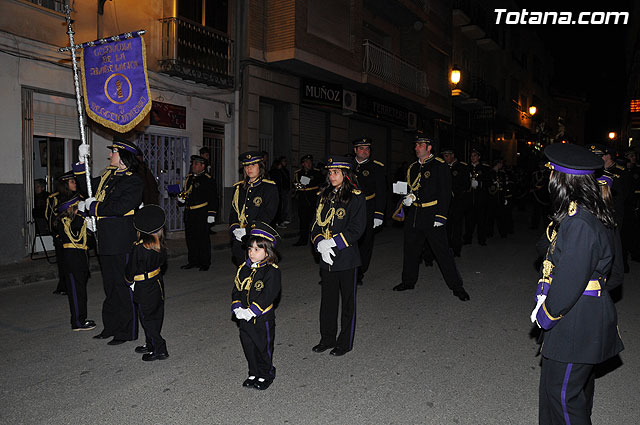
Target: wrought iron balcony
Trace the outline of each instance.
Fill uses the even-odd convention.
[[[363,73],[374,76],[384,81],[398,86],[424,97],[429,96],[429,88],[427,82],[426,73],[392,53],[378,46],[369,40],[364,40],[363,45],[364,49],[363,54]]]
[[[160,64],[162,72],[197,82],[220,87],[229,88],[233,86],[232,59],[232,41],[224,34],[186,19],[173,17],[162,19],[162,57]]]

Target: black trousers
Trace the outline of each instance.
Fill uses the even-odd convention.
[[[590,364],[566,363],[553,360],[543,357],[539,390],[539,425],[569,424],[574,425],[591,425],[590,417],[593,403],[593,396],[595,376],[594,365]]]
[[[373,252],[374,238],[375,232],[373,226],[374,212],[372,207],[370,214],[368,210],[367,217],[367,221],[364,233],[358,241],[358,245],[362,264],[359,268],[358,275],[358,279],[361,280],[368,269]]]
[[[102,333],[107,336],[112,336],[117,339],[124,340],[136,340],[138,337],[138,320],[132,292],[125,279],[125,270],[128,254],[117,254],[115,255],[104,255],[100,256],[100,262],[105,294],[105,299],[103,303],[102,314],[104,329]]]
[[[267,313],[267,317],[262,317],[248,321],[238,319],[240,339],[244,353],[248,363],[249,376],[254,376],[268,380],[275,379],[276,369],[273,365],[273,355],[275,331],[275,315]]]
[[[448,238],[450,247],[456,255],[460,256],[462,247],[462,238],[464,222],[464,206],[462,201],[452,200],[446,225]]]
[[[243,248],[243,244],[235,238],[232,233],[231,237],[233,238],[232,243],[232,260],[235,266],[238,267],[246,261],[247,255],[247,250]]]
[[[335,345],[346,351],[352,350],[356,321],[356,299],[357,277],[357,268],[340,271],[330,271],[320,268],[321,280],[320,333],[321,333],[321,344],[331,346]],[[338,332],[337,322],[340,299],[342,303],[340,332],[336,339]]]
[[[486,242],[487,236],[487,206],[488,199],[485,193],[480,192],[480,188],[472,191],[472,202],[471,206],[467,211],[465,215],[465,232],[464,239],[466,243],[471,243],[474,231],[477,229],[478,242],[482,244]]]
[[[73,329],[82,326],[87,318],[87,282],[89,278],[89,272],[88,259],[86,250],[70,248],[63,248],[61,251],[61,257],[58,257],[58,261],[61,265],[62,272],[61,277],[65,285],[63,290],[67,292],[71,317],[70,321]]]
[[[447,236],[446,225],[438,227],[427,226],[423,229],[410,226],[409,223],[405,223],[404,232],[404,243],[403,262],[402,281],[405,285],[414,286],[418,279],[419,269],[423,254],[423,249],[425,242],[428,243],[435,258],[439,266],[444,279],[448,287],[453,290],[463,286],[462,279],[457,269],[453,255],[449,248]]]
[[[185,210],[184,218],[185,222],[185,235],[188,251],[188,263],[200,266],[209,266],[211,263],[211,244],[209,232],[209,224],[207,223],[208,213],[204,207],[196,210]]]
[[[66,291],[67,281],[63,267],[64,258],[63,257],[63,248],[61,243],[58,238],[54,237],[54,244],[56,259],[56,263],[58,271],[58,275],[59,279],[56,289],[59,292]]]
[[[300,192],[298,196],[298,209],[300,241],[308,241],[310,229],[315,211],[317,198],[315,194],[311,195],[305,192]]]
[[[137,304],[141,323],[145,333],[145,342],[147,346],[152,347],[152,352],[156,354],[161,353],[167,353],[166,342],[161,336],[161,332],[164,316],[164,284],[162,278],[158,277],[135,283],[133,300]]]

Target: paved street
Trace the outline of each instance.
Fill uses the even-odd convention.
[[[308,249],[293,248],[293,238],[282,242],[283,293],[277,313],[276,342],[274,357],[278,377],[268,391],[241,388],[247,369],[236,329],[229,310],[234,271],[228,250],[214,251],[214,266],[207,272],[178,269],[185,257],[172,258],[165,280],[167,297],[164,332],[171,358],[163,362],[143,363],[133,349],[138,344],[131,342],[115,347],[90,338],[101,330],[100,312],[103,294],[99,272],[89,280],[89,314],[100,326],[92,332],[71,332],[66,298],[52,295],[52,281],[0,289],[0,375],[2,379],[0,402],[0,424],[253,424],[537,424],[537,392],[540,359],[529,319],[537,275],[532,265],[535,258],[534,243],[540,232],[528,231],[521,216],[516,234],[507,239],[491,238],[487,247],[465,246],[457,263],[472,301],[463,304],[448,291],[437,267],[423,267],[416,290],[396,293],[390,289],[401,280],[402,229],[390,226],[377,236],[373,261],[364,285],[358,289],[358,309],[354,350],[341,358],[310,351],[319,340],[318,319],[320,290],[317,267]],[[617,303],[621,336],[627,348],[621,355],[623,365],[596,380],[595,424],[640,424],[640,357],[637,350],[640,339],[640,263],[633,262],[626,277],[623,298]]]

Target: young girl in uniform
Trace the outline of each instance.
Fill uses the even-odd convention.
[[[270,226],[263,222],[256,222],[250,226],[250,231],[247,243],[248,258],[238,269],[232,294],[232,310],[239,326],[240,338],[244,353],[248,363],[249,375],[242,385],[260,390],[266,390],[271,384],[275,377],[276,370],[272,362],[275,332],[275,323],[274,302],[280,293],[281,285],[281,275],[277,265],[278,259],[275,249],[276,242],[279,237],[278,233]]]
[[[95,322],[87,319],[87,292],[86,287],[89,276],[89,267],[87,253],[87,229],[85,218],[78,213],[78,205],[81,200],[77,194],[57,205],[58,215],[54,223],[54,227],[60,242],[62,255],[60,267],[68,298],[71,316],[71,326],[73,331],[93,330],[96,326]]]
[[[322,189],[314,223],[311,229],[311,237],[315,248],[321,255],[320,267],[321,283],[320,328],[321,342],[313,347],[312,351],[320,353],[332,348],[330,355],[341,356],[352,350],[356,320],[356,288],[358,267],[362,264],[357,242],[364,232],[367,220],[366,215],[366,202],[360,190],[356,186],[356,180],[348,157],[331,156],[325,167],[329,171],[327,185]],[[340,299],[342,305],[340,334],[337,323]]]
[[[133,292],[133,300],[138,305],[139,317],[145,333],[145,344],[135,348],[135,352],[143,355],[141,360],[146,361],[164,360],[169,357],[165,341],[161,335],[161,331],[164,315],[164,285],[162,274],[167,256],[163,229],[165,222],[165,212],[159,205],[146,205],[135,212],[134,225],[138,233],[138,240],[131,250],[125,272],[125,277]]]

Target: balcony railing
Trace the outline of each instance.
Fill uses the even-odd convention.
[[[363,56],[363,73],[374,76],[386,82],[391,83],[424,97],[430,95],[425,72],[420,70],[413,65],[407,62],[390,52],[376,45],[372,42],[368,40],[364,40],[363,45],[364,49]]]
[[[185,19],[173,17],[162,19],[162,57],[160,65],[163,72],[186,79],[220,87],[233,87],[232,54],[232,41],[224,34]]]

